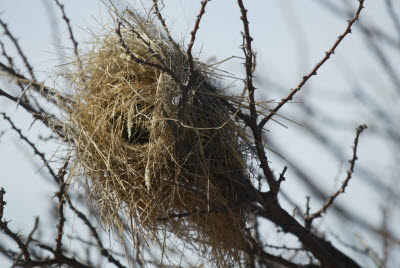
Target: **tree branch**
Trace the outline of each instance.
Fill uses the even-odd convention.
[[[7,24],[0,19],[0,26],[1,24],[3,28],[6,36],[8,36],[10,40],[11,40],[18,52],[18,53],[22,59],[24,64],[28,71],[32,79],[36,81],[36,78],[34,74],[32,66],[29,63],[27,58],[24,54],[20,46],[19,45],[17,40],[12,34],[9,30]]]
[[[199,28],[200,22],[204,13],[205,13],[205,8],[208,2],[208,0],[203,0],[201,3],[201,8],[197,16],[194,26],[193,30],[191,32],[191,38],[188,47],[187,51],[187,55],[188,59],[187,59],[189,71],[189,77],[185,84],[187,88],[188,87],[189,87],[193,81],[194,71],[194,65],[192,53],[192,49],[194,44],[197,32]]]
[[[339,36],[337,40],[329,51],[327,51],[325,56],[312,70],[308,75],[304,76],[302,80],[296,88],[292,89],[290,93],[286,98],[282,99],[276,107],[259,123],[259,127],[263,128],[268,121],[275,115],[276,115],[280,108],[284,106],[288,101],[292,100],[294,95],[302,88],[313,75],[317,75],[317,72],[320,68],[330,57],[330,56],[334,54],[335,50],[345,37],[347,35],[351,32],[351,28],[355,21],[357,21],[363,7],[364,0],[359,0],[359,6],[353,18],[348,21],[348,25],[346,29],[343,34]]]
[[[357,159],[357,156],[356,156],[359,138],[359,137],[363,131],[368,127],[364,124],[357,127],[356,132],[356,136],[354,142],[353,151],[353,155],[351,160],[349,160],[350,166],[350,167],[347,172],[347,176],[345,180],[343,182],[341,187],[334,193],[333,193],[318,211],[312,214],[305,217],[305,224],[307,229],[311,229],[312,221],[322,216],[323,213],[326,213],[327,209],[333,204],[335,200],[339,195],[339,194],[344,193],[347,186],[351,178],[354,171],[355,163]]]

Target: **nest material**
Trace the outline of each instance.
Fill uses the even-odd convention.
[[[99,211],[102,222],[112,226],[121,226],[121,214],[125,219],[126,226],[131,226],[131,232],[140,232],[145,237],[161,241],[166,238],[165,231],[171,232],[179,239],[193,245],[222,265],[231,262],[240,263],[241,257],[240,249],[244,249],[248,214],[243,207],[246,198],[241,183],[248,183],[249,177],[246,165],[246,156],[248,148],[243,130],[235,123],[232,108],[241,100],[213,86],[213,75],[205,65],[195,61],[195,71],[190,88],[185,88],[158,67],[151,66],[146,63],[165,64],[182,83],[188,79],[187,55],[167,40],[155,27],[135,18],[126,28],[122,28],[119,35],[113,30],[96,42],[93,50],[85,55],[82,70],[75,72],[74,85],[76,92],[72,99],[68,117],[76,167],[82,172],[93,203]],[[188,91],[187,103],[182,103],[183,89]],[[146,62],[140,65],[129,53]],[[126,47],[121,42],[121,36]]]

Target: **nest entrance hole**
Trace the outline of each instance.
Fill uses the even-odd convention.
[[[154,108],[154,106],[144,105],[146,104],[137,103],[139,104],[133,104],[134,108],[134,112],[132,113],[127,112],[116,115],[111,119],[111,124],[114,129],[123,140],[131,144],[137,144],[141,145],[148,144],[150,140],[150,125]]]

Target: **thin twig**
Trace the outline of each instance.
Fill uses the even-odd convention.
[[[327,209],[331,206],[332,206],[336,198],[342,193],[344,193],[347,186],[351,178],[354,171],[355,163],[357,159],[357,156],[356,156],[359,139],[360,134],[368,127],[364,124],[365,125],[360,125],[356,130],[356,136],[354,142],[353,150],[353,154],[352,159],[348,162],[350,163],[350,167],[347,172],[347,176],[345,180],[343,182],[341,186],[335,193],[331,195],[328,199],[318,211],[310,215],[305,217],[305,224],[307,229],[311,229],[312,221],[322,216],[323,213],[326,213]]]
[[[5,191],[3,187],[0,187],[0,221],[2,220],[3,216],[4,208],[6,204],[6,202],[4,200],[4,196],[6,192]]]
[[[104,247],[99,235],[96,229],[85,215],[81,212],[74,206],[69,198],[68,197],[67,202],[70,208],[84,223],[89,229],[91,231],[92,235],[96,241],[98,246],[100,250],[101,255],[102,255],[107,258],[107,260],[115,265],[120,268],[126,268]]]
[[[277,182],[276,183],[277,187],[277,191],[279,191],[281,183],[284,181],[285,181],[285,174],[287,170],[287,166],[284,166],[284,168]]]
[[[48,88],[42,83],[37,82],[36,80],[32,80],[27,78],[23,75],[17,72],[14,68],[10,67],[7,66],[0,62],[0,70],[4,70],[4,75],[11,78],[15,78],[18,82],[28,85],[47,100],[54,104],[55,105],[63,109],[63,105],[59,105],[58,99],[63,104],[68,104],[69,100],[67,99],[63,96],[56,93],[56,90]],[[1,72],[0,71],[0,75],[3,75]]]
[[[276,115],[280,108],[284,106],[287,102],[292,100],[294,95],[304,86],[313,75],[317,75],[317,72],[324,63],[329,59],[331,55],[333,55],[336,49],[345,37],[347,35],[351,32],[351,28],[355,21],[357,21],[363,7],[364,0],[359,0],[359,6],[353,18],[349,21],[346,29],[342,35],[340,35],[330,50],[326,52],[324,57],[312,70],[308,75],[304,76],[302,80],[296,88],[292,89],[288,96],[280,101],[278,105],[259,123],[259,127],[263,128],[268,121],[275,115]]]
[[[367,31],[371,33],[376,38],[381,42],[385,43],[397,50],[400,45],[400,40],[397,38],[390,35],[378,28],[373,24],[369,23],[369,24],[364,21],[356,24],[356,27],[358,27],[364,31],[364,32]],[[346,17],[351,16],[352,12],[348,9],[346,10],[342,8],[335,4],[333,4],[337,2],[331,1],[316,1],[315,3],[319,4],[325,8],[329,11],[339,16]]]
[[[194,71],[194,65],[192,53],[192,49],[194,44],[197,32],[199,28],[200,22],[204,13],[205,13],[205,8],[208,2],[208,0],[203,0],[201,3],[201,8],[197,16],[194,26],[193,30],[191,32],[191,37],[187,50],[187,55],[188,59],[187,59],[189,71],[189,77],[187,81],[186,82],[186,86],[189,87],[193,81]]]
[[[78,63],[80,70],[83,70],[82,64],[79,56],[78,45],[78,43],[75,38],[73,32],[70,22],[70,20],[66,15],[64,7],[63,3],[62,5],[58,0],[55,0],[55,1],[57,5],[60,9],[62,13],[62,17],[66,24],[69,32],[71,42],[73,43],[74,49],[74,53],[78,62]]]
[[[59,201],[58,209],[58,213],[59,221],[57,227],[57,232],[56,245],[54,249],[55,253],[59,255],[62,251],[62,245],[63,229],[66,219],[64,214],[65,196],[67,184],[65,183],[64,178],[67,172],[67,167],[69,163],[69,159],[68,157],[64,164],[59,170],[59,171],[57,175],[59,182],[59,190],[56,194],[57,197]]]
[[[18,52],[18,53],[22,59],[24,64],[28,71],[32,79],[36,81],[36,78],[34,74],[33,69],[18,43],[17,39],[12,35],[8,28],[7,24],[5,23],[0,19],[0,23],[2,26],[6,35],[8,36],[14,45]]]
[[[251,237],[247,237],[248,242],[245,249],[246,253],[253,255],[255,255],[262,259],[270,261],[274,263],[282,265],[285,267],[296,268],[307,267],[311,268],[315,267],[319,267],[319,266],[312,264],[303,265],[295,263],[283,258],[284,257],[274,255],[269,253],[262,249],[262,247],[258,247],[256,241]]]
[[[9,67],[12,69],[15,69],[13,57],[9,56],[5,48],[4,43],[3,44],[0,40],[0,46],[2,50],[2,55],[7,59]],[[21,90],[22,91],[24,91],[25,88],[24,87],[20,81],[17,81],[17,84]],[[23,98],[23,99],[26,103],[28,101],[25,95]]]
[[[22,241],[19,235],[15,233],[8,228],[8,222],[7,222],[2,219],[4,211],[4,207],[6,203],[4,200],[5,191],[4,188],[0,188],[0,227],[6,235],[16,242],[18,246],[21,250],[24,256],[26,262],[32,261],[31,260],[30,254],[27,247]]]
[[[34,225],[25,242],[26,247],[29,248],[29,243],[36,240],[33,239],[33,236],[37,230],[39,226],[39,217],[35,217],[35,220]],[[22,261],[23,254],[22,250],[20,253],[15,253],[13,257],[16,261],[14,263],[15,267],[18,262],[18,261]],[[33,254],[34,258],[36,256],[35,252],[33,252],[31,254],[31,259]]]
[[[238,4],[240,9],[241,14],[241,18],[243,25],[243,33],[242,33],[244,42],[243,46],[243,50],[245,57],[246,84],[249,95],[249,106],[250,116],[247,122],[245,121],[251,129],[254,139],[254,143],[256,150],[258,158],[261,163],[260,167],[262,168],[264,174],[270,189],[276,196],[279,190],[279,186],[275,180],[273,174],[269,165],[262,139],[262,128],[258,127],[257,122],[258,116],[255,103],[255,99],[254,94],[256,89],[253,83],[253,73],[255,69],[255,55],[252,50],[252,43],[253,39],[250,34],[249,23],[247,16],[247,10],[244,6],[242,0],[238,0]]]
[[[165,33],[166,33],[168,39],[171,44],[179,51],[180,49],[179,45],[174,41],[171,35],[167,26],[166,25],[165,20],[162,16],[161,12],[158,7],[158,0],[153,0],[153,5],[155,9],[155,13],[163,28]]]
[[[50,174],[56,183],[59,184],[59,179],[57,175],[56,175],[54,171],[50,166],[48,161],[45,157],[44,153],[40,152],[37,148],[26,136],[22,134],[22,131],[18,128],[17,128],[13,122],[10,117],[9,117],[4,113],[0,113],[6,121],[8,121],[11,126],[12,129],[17,132],[22,140],[23,140],[33,149],[34,153],[40,157],[43,163],[47,168]]]
[[[39,225],[39,217],[35,217],[34,226],[29,234],[28,234],[25,244],[28,246],[29,243],[33,241],[33,236],[38,229]]]
[[[42,115],[41,113],[37,111],[28,103],[26,103],[11,95],[4,91],[0,88],[0,96],[3,96],[16,103],[30,113],[35,119],[39,120],[45,124],[48,128],[56,133],[60,138],[64,138],[65,134],[63,130],[63,127],[54,116],[46,114]]]

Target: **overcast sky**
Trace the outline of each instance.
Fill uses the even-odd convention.
[[[347,25],[346,18],[341,18],[333,15],[311,0],[274,0],[256,1],[246,1],[257,60],[256,80],[260,100],[285,97],[290,88],[295,87],[300,81],[323,56]],[[52,1],[26,0],[0,0],[0,14],[19,41],[40,79],[54,86],[55,73],[63,70],[60,59],[59,54],[71,55],[71,44],[68,39],[68,33],[57,8]],[[25,231],[33,224],[33,217],[47,209],[48,199],[56,189],[43,176],[40,162],[32,163],[32,150],[26,147],[10,130],[0,138],[0,186],[7,190],[5,218],[13,220],[13,226]],[[341,106],[330,100],[348,95],[348,82],[343,75],[344,63],[360,77],[367,77],[373,83],[378,83],[383,90],[391,86],[380,71],[373,68],[374,60],[369,55],[363,39],[354,27],[353,33],[345,39],[332,59],[322,68],[305,89],[308,95],[327,96],[326,102],[315,104],[324,106],[327,111],[346,118],[356,126],[367,121],[365,114],[343,102]],[[195,50],[202,60],[222,60],[231,56],[242,57],[241,44],[241,24],[239,11],[235,1],[219,0],[208,3],[196,40]],[[334,178],[344,173],[348,164],[333,162],[331,156],[322,153],[318,146],[309,146],[313,142],[300,135],[302,127],[285,121],[288,129],[273,124],[267,127],[284,149],[296,153],[302,160],[301,164],[314,168],[328,191],[334,189],[335,183]],[[83,42],[90,41],[91,31],[98,32],[104,24],[112,23],[105,5],[99,0],[65,1],[65,8],[82,49],[86,46]],[[165,7],[162,11],[175,39],[186,44],[201,1],[165,0]],[[382,170],[390,169],[384,145],[372,135],[366,134],[360,149],[360,164],[373,162]],[[45,128],[36,122],[29,130],[31,117],[4,98],[0,98],[0,111],[6,111],[23,131],[32,135]],[[341,201],[351,203],[356,210],[365,209],[366,195],[369,201],[375,200],[374,191],[355,179]],[[381,1],[367,0],[361,18],[382,26],[390,32],[394,28]],[[307,191],[293,178],[284,184],[284,189],[303,205]],[[331,132],[343,146],[350,157],[354,132]],[[220,66],[238,76],[243,77],[242,59],[233,59]],[[371,202],[365,212],[374,224],[374,219],[380,219],[379,202]],[[280,171],[285,163],[276,156],[270,156],[275,168]],[[279,83],[284,89],[272,89],[264,86],[266,80]],[[8,128],[7,123],[0,119],[0,131]],[[391,99],[387,105],[400,105],[398,99]],[[4,78],[0,83],[0,88],[9,90]],[[48,151],[57,150],[58,144],[45,147]],[[396,9],[400,11],[400,1],[393,1]],[[143,8],[138,0],[133,3],[139,10]],[[395,61],[400,65],[400,55],[393,55]],[[282,111],[288,113],[291,106],[287,105]],[[118,5],[121,9],[126,5],[121,1]],[[293,177],[289,167],[287,178]],[[61,33],[61,37],[54,34]]]

